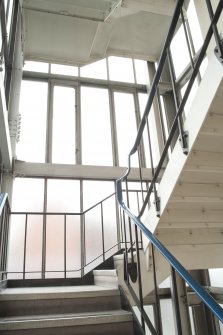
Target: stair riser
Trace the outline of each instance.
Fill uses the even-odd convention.
[[[45,328],[36,329],[18,330],[9,330],[1,331],[1,335],[95,335],[100,335],[104,334],[109,335],[133,335],[133,329],[132,322],[118,322],[120,323],[104,324],[90,325],[69,327]]]
[[[68,299],[70,298],[62,299],[52,299],[28,300],[0,301],[0,317],[17,316],[34,315],[55,314],[78,313],[90,312],[95,311],[102,311],[115,310],[120,309],[120,298],[117,294],[117,296],[92,297],[82,298]]]

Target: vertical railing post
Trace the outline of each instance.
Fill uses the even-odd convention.
[[[82,214],[80,218],[81,231],[80,232],[80,237],[81,255],[81,277],[85,276],[84,275],[84,268],[86,264],[86,251],[85,234],[85,214]]]
[[[169,66],[170,74],[173,90],[174,99],[176,110],[177,112],[178,110],[180,103],[176,85],[174,69],[171,53],[169,47],[167,50],[167,57]],[[187,154],[188,152],[188,146],[187,139],[188,135],[187,134],[184,130],[183,126],[182,115],[179,115],[178,119],[176,120],[178,121],[179,137],[183,152],[183,153]]]
[[[142,311],[144,309],[143,300],[142,280],[141,273],[141,268],[140,259],[139,248],[138,233],[138,229],[137,225],[135,225],[135,229],[136,243],[136,253],[137,261],[138,283],[139,297],[140,303],[140,307]],[[141,314],[141,321],[143,330],[145,333],[145,322],[142,313]]]
[[[41,275],[42,279],[45,279],[46,263],[46,225],[47,221],[46,214],[45,212],[43,215],[43,223],[42,240],[42,266]]]
[[[162,335],[163,333],[162,328],[162,324],[161,309],[159,295],[159,290],[157,282],[156,272],[155,257],[154,252],[154,248],[153,244],[151,244],[152,256],[153,275],[154,286],[155,296],[155,318],[156,328],[158,332],[159,335]]]
[[[212,23],[212,28],[215,39],[217,46],[215,49],[215,53],[218,54],[221,59],[222,64],[223,62],[223,43],[220,37],[217,26],[215,23]],[[206,0],[206,3],[209,15],[211,21],[213,20],[214,14],[211,2],[210,0]],[[221,1],[222,0],[218,1],[221,2]]]
[[[27,237],[27,228],[28,218],[28,214],[26,214],[25,217],[25,224],[24,239],[24,244],[23,259],[23,279],[25,279],[26,267],[26,253]]]
[[[67,245],[66,241],[67,231],[67,216],[65,213],[64,218],[64,277],[66,280],[66,274],[67,268],[66,263],[67,265]]]
[[[104,225],[103,210],[103,204],[101,201],[100,205],[101,213],[101,230],[102,244],[103,260],[104,262],[105,260],[105,246],[104,231]]]

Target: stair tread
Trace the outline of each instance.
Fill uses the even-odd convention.
[[[88,285],[86,286],[72,286],[50,287],[39,287],[17,288],[7,288],[2,290],[0,294],[0,301],[17,300],[45,299],[68,298],[96,297],[101,296],[110,296],[119,295],[119,291],[117,289],[96,285]]]
[[[85,313],[80,313],[58,314],[47,315],[30,316],[12,317],[8,317],[0,318],[0,330],[13,329],[27,329],[36,328],[59,327],[66,326],[85,325],[112,322],[125,322],[132,321],[132,314],[129,312],[121,309],[119,310],[105,311]]]
[[[95,276],[106,276],[117,277],[117,270],[115,269],[107,270],[103,270],[104,269],[100,270],[93,270],[94,277]]]

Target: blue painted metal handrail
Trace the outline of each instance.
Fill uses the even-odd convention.
[[[2,213],[2,211],[8,198],[8,194],[4,193],[0,193],[0,217]]]
[[[223,310],[217,303],[199,284],[173,255],[168,250],[151,232],[140,220],[140,219],[133,214],[123,201],[122,188],[122,182],[126,180],[131,170],[131,157],[137,150],[143,135],[143,131],[145,127],[147,118],[151,109],[154,97],[156,93],[156,89],[158,85],[167,55],[167,51],[170,45],[174,32],[176,28],[182,6],[184,2],[183,0],[179,0],[176,5],[172,21],[170,27],[161,55],[158,67],[153,81],[151,87],[150,92],[144,113],[139,128],[135,142],[128,156],[128,167],[125,174],[121,178],[116,181],[117,199],[120,206],[129,217],[145,235],[153,245],[164,257],[168,262],[196,293],[202,301],[214,314],[223,323]],[[159,169],[162,165],[165,158],[165,153],[168,149],[175,131],[177,124],[177,118],[182,112],[199,69],[201,63],[211,38],[213,34],[212,25],[216,23],[218,20],[222,11],[222,0],[220,0],[215,13],[211,21],[211,24],[209,28],[202,48],[195,65],[194,70],[188,85],[183,99],[181,103],[170,132],[170,135],[168,139],[159,163],[148,191],[151,191],[159,172]],[[144,203],[144,209],[146,203],[148,200],[148,194]]]
[[[156,250],[160,252],[168,262],[179,274],[188,284],[195,292],[200,298],[210,309],[217,317],[223,323],[223,310],[216,302],[202,287],[190,274],[182,265],[168,250],[150,231],[134,214],[132,214],[123,201],[121,203],[119,202],[120,205],[125,212],[139,228],[151,242],[155,246]],[[122,192],[120,183],[117,183],[117,197],[119,198]]]

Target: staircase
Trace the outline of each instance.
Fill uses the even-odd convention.
[[[132,313],[122,309],[121,304],[120,293],[116,284],[116,288],[110,287],[108,283],[103,286],[96,285],[41,287],[27,287],[7,288],[3,289],[0,295],[0,334],[14,335],[25,334],[40,335],[61,334],[65,335],[72,334],[106,334],[110,335],[115,334],[131,335],[135,334],[133,328],[133,320]],[[109,270],[105,270],[107,274]],[[100,272],[104,270],[97,270]]]

